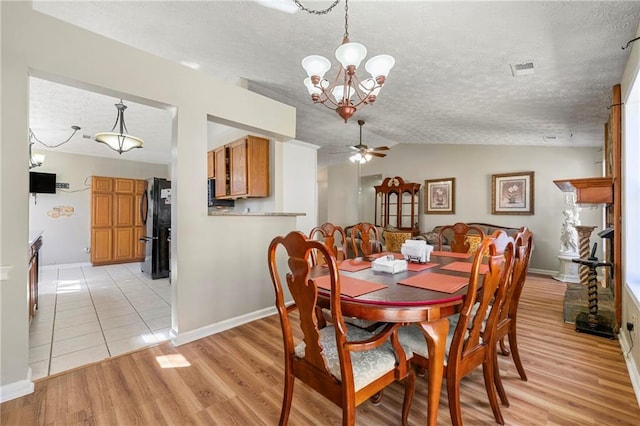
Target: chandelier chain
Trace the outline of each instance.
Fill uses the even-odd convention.
[[[349,39],[348,24],[348,0],[345,0],[345,30],[344,39]]]
[[[81,129],[79,126],[71,126],[73,133],[66,139],[56,144],[48,144],[39,139],[32,130],[33,129],[29,128],[29,140],[31,144],[37,142],[42,145],[48,148],[56,148],[70,141],[73,136],[77,133],[77,131]]]
[[[302,10],[307,12],[311,14],[322,15],[327,14],[332,11],[333,8],[338,4],[340,0],[335,0],[327,9],[321,10],[315,10],[306,8],[305,6],[301,4],[299,0],[294,0],[294,3]]]

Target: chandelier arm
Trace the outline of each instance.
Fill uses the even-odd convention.
[[[307,12],[311,14],[322,15],[327,14],[332,11],[334,7],[338,4],[340,0],[335,0],[327,9],[321,10],[315,10],[309,9],[302,5],[299,0],[294,0],[294,3],[302,10]]]
[[[356,83],[353,85],[354,93],[358,96],[359,102],[355,105],[356,107],[367,101],[367,100],[374,90],[383,87],[376,83],[372,88],[365,92],[360,90],[362,83],[358,78],[356,74],[352,75],[352,80]]]
[[[77,133],[77,131],[81,129],[79,126],[72,126],[73,132],[68,138],[61,142],[56,144],[48,144],[38,139],[34,132],[33,132],[31,128],[29,128],[29,139],[30,143],[33,143],[33,141],[37,142],[44,146],[48,148],[56,148],[70,141],[73,136]]]

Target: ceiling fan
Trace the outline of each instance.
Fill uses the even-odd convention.
[[[383,158],[388,154],[379,151],[388,151],[390,147],[384,146],[370,148],[362,143],[362,128],[365,123],[364,120],[357,120],[360,127],[360,136],[359,143],[353,146],[349,146],[350,150],[357,151],[349,158],[353,162],[366,163],[372,159],[373,156]]]

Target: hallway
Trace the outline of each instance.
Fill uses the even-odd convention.
[[[152,280],[141,272],[139,262],[95,267],[91,266],[64,266],[43,268],[39,288],[38,309],[30,324],[29,343],[29,362],[32,369],[32,378],[36,379],[168,340],[171,321],[171,291],[168,278]]]

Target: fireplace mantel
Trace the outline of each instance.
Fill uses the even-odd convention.
[[[580,178],[560,180],[554,180],[554,183],[564,192],[576,192],[576,203],[581,204],[598,204],[602,203],[609,204],[613,203],[613,178],[609,177],[592,177],[590,178]]]

